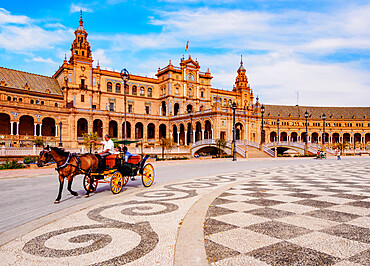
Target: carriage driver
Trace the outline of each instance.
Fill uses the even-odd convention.
[[[107,133],[104,138],[105,140],[101,142],[92,140],[90,140],[91,143],[95,143],[97,144],[104,145],[103,150],[99,155],[103,158],[104,158],[111,154],[114,154],[115,150],[114,149],[114,142],[111,140],[109,135]]]

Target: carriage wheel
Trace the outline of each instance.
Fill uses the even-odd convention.
[[[150,164],[146,164],[143,170],[142,178],[142,182],[145,187],[147,187],[151,186],[154,180],[155,173],[154,171],[154,167],[149,163]]]
[[[89,175],[85,175],[83,182],[84,189],[88,192],[90,185],[91,180],[91,176]],[[94,179],[94,183],[92,185],[93,191],[89,191],[92,192],[96,191],[96,190],[98,183],[98,179]]]
[[[129,176],[123,176],[123,186],[126,185],[130,178]]]
[[[120,172],[118,171],[117,171],[112,175],[110,183],[111,190],[113,194],[117,194],[121,191],[124,184],[124,178]],[[127,183],[128,179],[126,182]]]

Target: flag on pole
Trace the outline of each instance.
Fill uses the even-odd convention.
[[[188,40],[186,46],[185,51],[187,51],[189,46],[189,42]]]

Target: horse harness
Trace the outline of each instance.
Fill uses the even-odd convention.
[[[66,160],[62,165],[58,166],[54,169],[58,171],[64,168],[69,165],[70,165],[76,168],[73,174],[75,175],[76,174],[81,171],[81,173],[85,173],[86,172],[85,170],[81,168],[81,160],[77,154],[78,153],[72,153],[68,152],[68,156]],[[77,166],[70,163],[70,160],[73,158],[75,158],[77,162]]]

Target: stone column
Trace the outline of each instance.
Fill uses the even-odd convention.
[[[55,137],[58,137],[58,125],[55,125]]]
[[[39,136],[42,136],[42,124],[39,124]]]
[[[20,125],[19,127],[20,123],[21,122],[15,122],[17,123],[16,130],[16,135],[19,135],[20,129]]]
[[[187,131],[185,131],[185,138],[184,145],[187,145]]]
[[[213,129],[211,127],[211,139],[215,138],[214,137],[213,133]]]
[[[10,122],[11,128],[10,127],[11,131],[10,129],[10,135],[13,135],[13,126],[14,122]]]
[[[196,132],[197,131],[193,130],[193,134],[192,135],[193,139],[192,143],[195,143],[195,136]]]
[[[180,143],[180,132],[177,132],[177,144],[179,147]]]
[[[205,139],[205,130],[201,130],[202,134],[201,135],[201,140]]]
[[[38,136],[36,134],[37,124],[34,124],[34,136]]]

